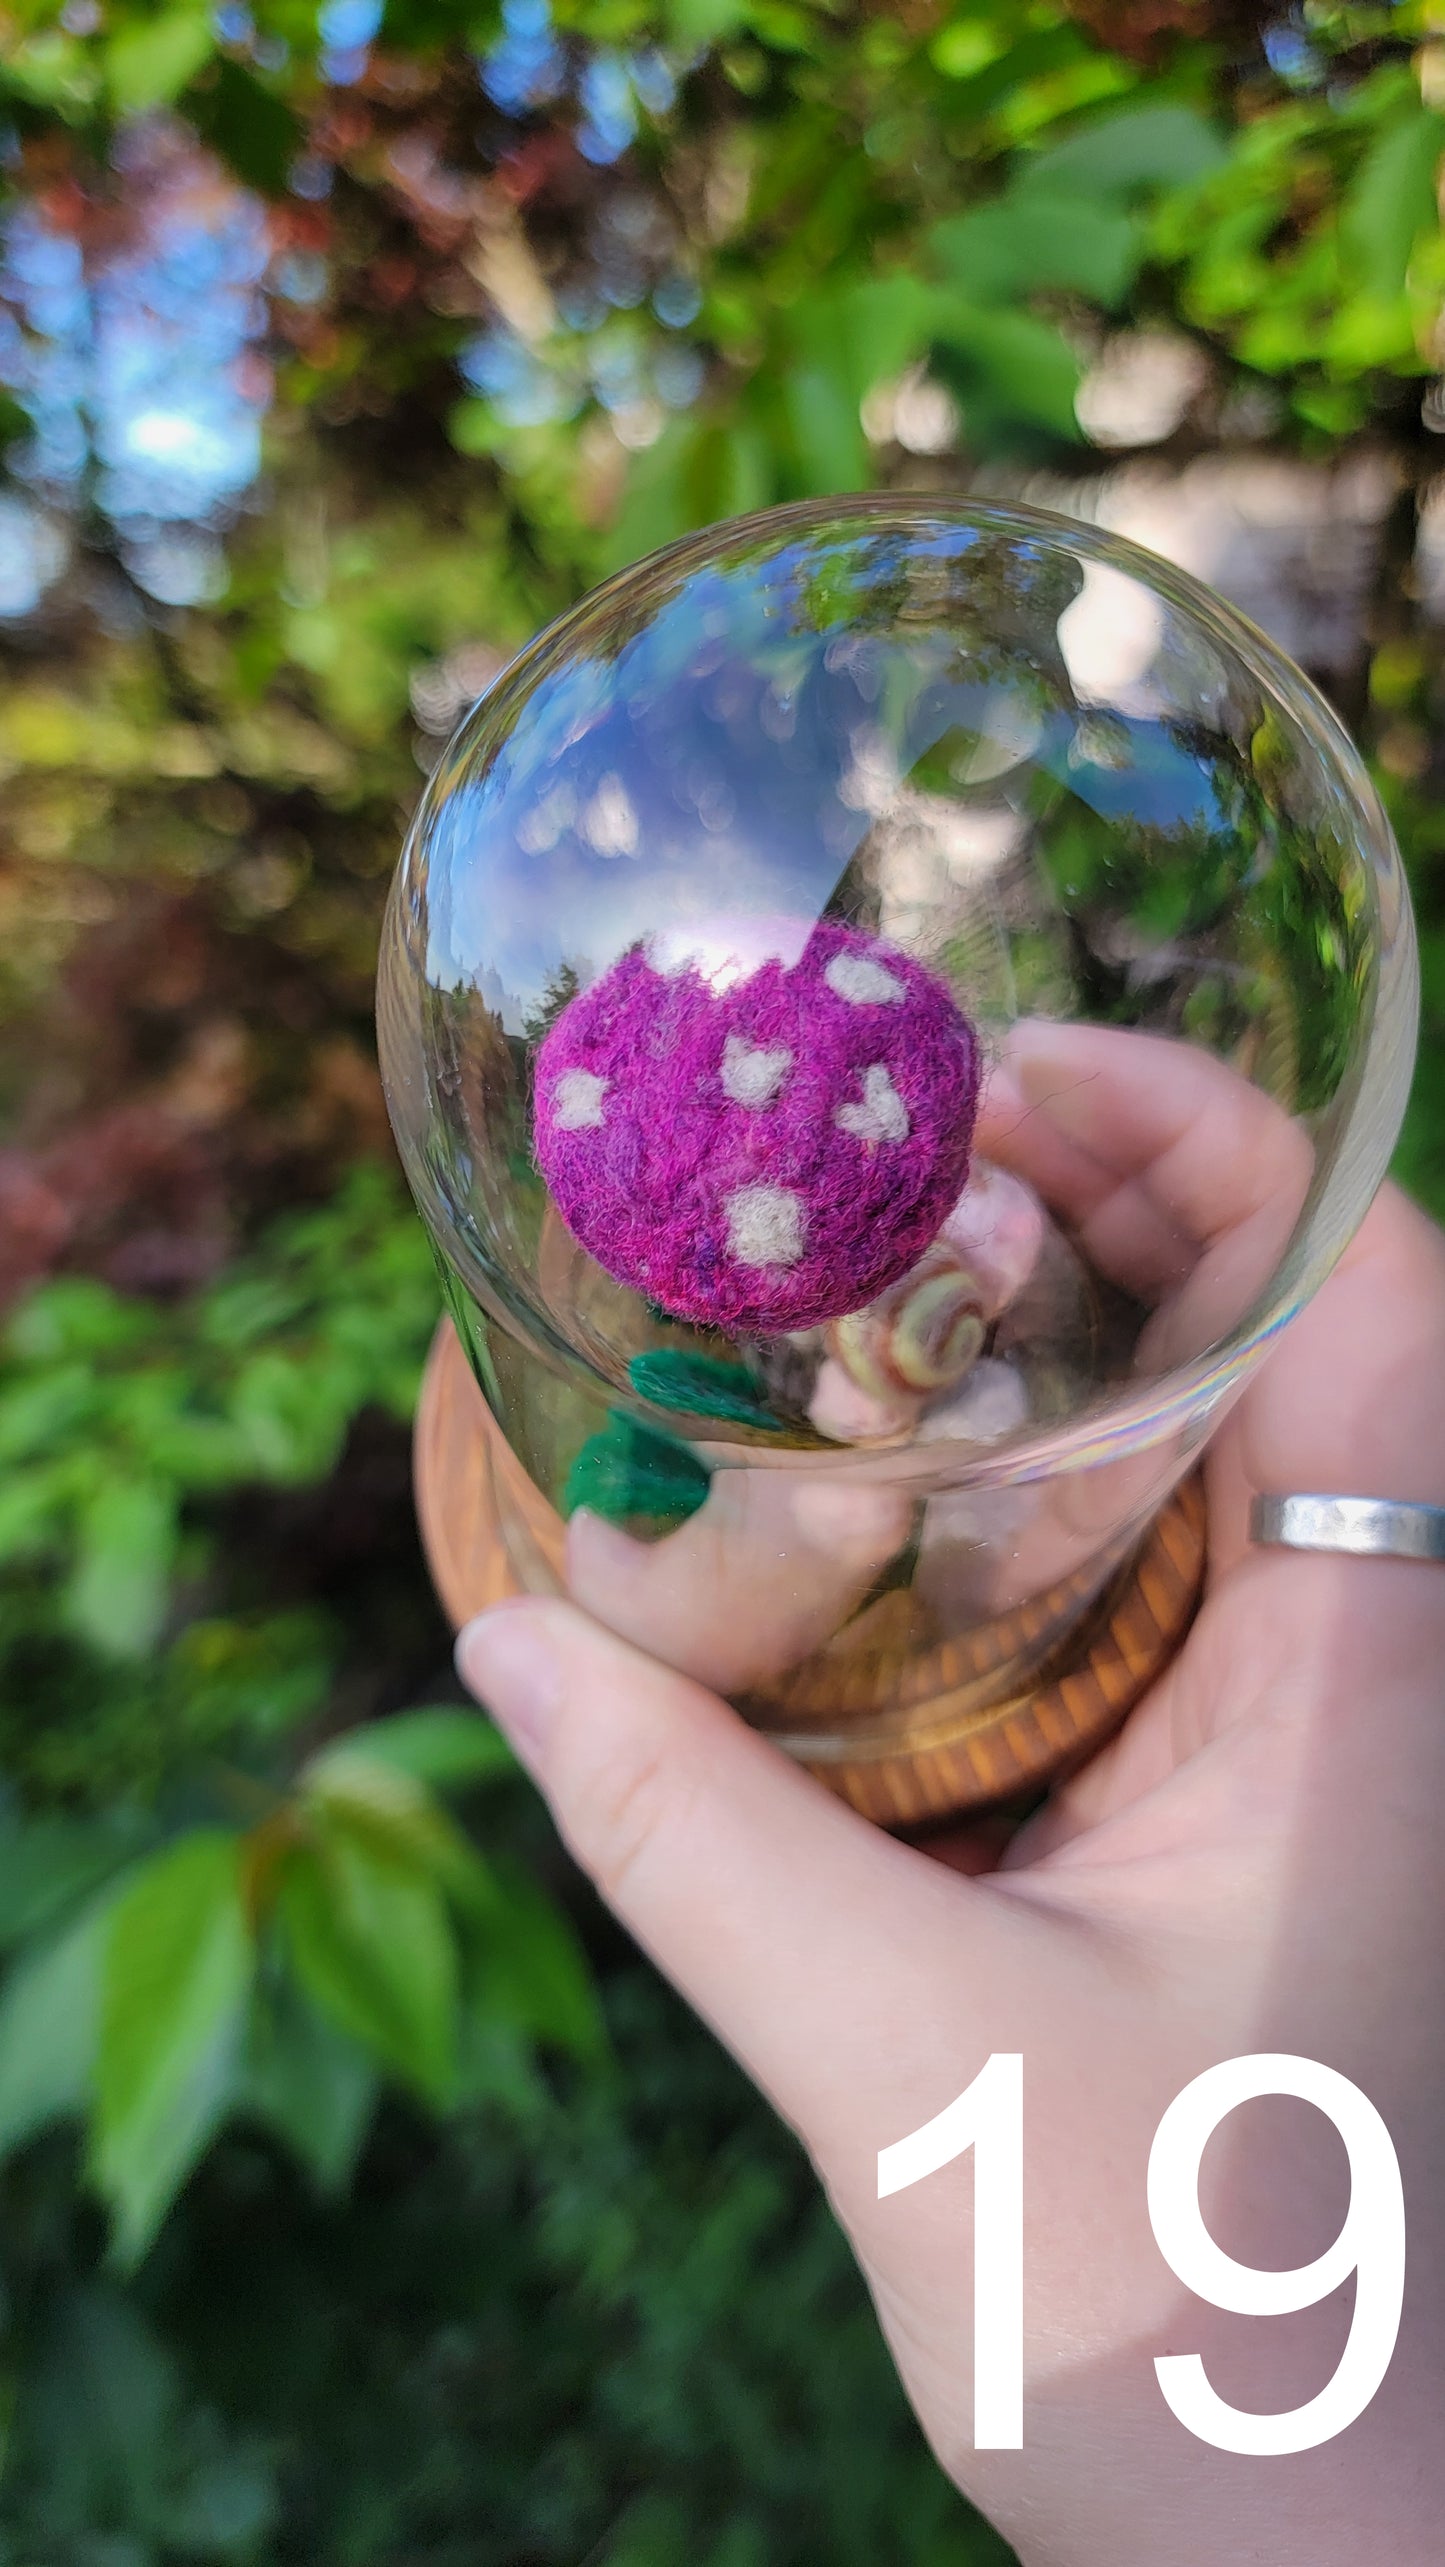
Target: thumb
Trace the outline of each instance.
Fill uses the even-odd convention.
[[[564,1602],[523,1600],[495,1607],[463,1630],[456,1651],[462,1678],[493,1714],[544,1793],[570,1850],[630,1932],[724,2041],[822,2162],[844,2149],[855,2181],[870,2189],[876,2151],[909,2127],[907,2111],[931,2112],[953,2092],[951,2063],[923,2043],[914,2081],[899,2021],[943,1974],[957,1988],[957,1937],[969,1934],[970,1977],[984,1988],[1017,1977],[1017,1920],[1008,1903],[867,1825],[697,1684],[645,1658]]]

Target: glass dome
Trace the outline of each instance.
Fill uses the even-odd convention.
[[[536,640],[471,712],[433,773],[398,870],[384,933],[378,1024],[392,1122],[465,1348],[531,1495],[506,1531],[523,1584],[562,1584],[628,1636],[717,1685],[814,1762],[887,1731],[915,1679],[977,1704],[1034,1682],[1116,1579],[1252,1362],[1339,1255],[1385,1169],[1409,1087],[1417,1006],[1412,928],[1397,853],[1363,767],[1326,703],[1269,641],[1191,579],[1135,548],[1042,512],[867,498],[789,508],[707,531],[620,575]]]

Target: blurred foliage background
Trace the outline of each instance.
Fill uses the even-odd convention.
[[[944,2487],[905,2416],[856,2277],[793,2145],[596,1910],[487,1727],[460,1707],[410,1519],[406,1433],[436,1293],[389,1155],[368,1027],[383,886],[424,771],[504,657],[604,571],[700,522],[777,500],[868,485],[1033,495],[1144,537],[1230,590],[1320,676],[1367,743],[1413,866],[1425,949],[1426,1037],[1402,1172],[1445,1209],[1445,450],[1445,7],[1166,0],[238,0],[9,0],[0,11],[0,1296],[0,2567],[169,2567],[189,2560],[375,2567],[970,2567],[1005,2553]]]

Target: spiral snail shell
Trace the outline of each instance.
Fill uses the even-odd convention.
[[[830,1323],[826,1346],[860,1390],[885,1403],[895,1403],[900,1395],[924,1399],[961,1381],[981,1353],[989,1326],[1025,1286],[1037,1262],[1044,1235],[1044,1212],[1030,1188],[1004,1170],[977,1161],[968,1184],[940,1234],[908,1274],[864,1308]]]
[[[862,1310],[831,1323],[827,1345],[859,1387],[882,1400],[899,1393],[925,1395],[960,1381],[982,1350],[987,1324],[985,1298],[977,1281],[949,1246],[940,1241],[927,1251],[906,1277]]]

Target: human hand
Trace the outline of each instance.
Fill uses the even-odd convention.
[[[463,1634],[459,1663],[538,1779],[574,1852],[633,1933],[733,2050],[806,2144],[858,2255],[909,2394],[941,2461],[1012,2539],[1028,2567],[1205,2567],[1233,2558],[1325,2567],[1383,2536],[1406,2562],[1435,2557],[1445,2478],[1436,2413],[1445,2365],[1445,2211],[1435,2161],[1445,2088],[1445,1872],[1437,1853],[1445,1783],[1445,1576],[1415,1564],[1250,1550],[1244,1527],[1249,1490],[1327,1488],[1445,1502],[1445,1241],[1387,1189],[1335,1273],[1256,1376],[1211,1449],[1209,1594],[1185,1650],[1107,1750],[1049,1801],[990,1873],[980,1832],[964,1829],[921,1852],[868,1828],[702,1691],[556,1602],[499,1607]],[[1206,2067],[1258,2049],[1302,2053],[1350,2076],[1385,2116],[1401,2162],[1410,2228],[1409,2278],[1396,2361],[1368,2411],[1336,2441],[1292,2458],[1241,2459],[1195,2441],[1167,2410],[1152,2371],[1157,2352],[1195,2350],[1229,2403],[1271,2411],[1302,2403],[1333,2371],[1348,2322],[1347,2292],[1288,2319],[1229,2317],[1187,2297],[1162,2261],[1148,2224],[1144,2182],[1152,2134],[1170,2100]],[[1098,1086],[1038,1057],[1024,1081],[1034,1155],[1054,1154],[1050,1201],[1067,1190],[1093,1256],[1132,1255],[1158,1219],[1223,1262],[1273,1217],[1249,1130],[1201,1155],[1199,1124],[1156,1082],[1141,1122],[1107,1131]],[[951,2102],[994,2051],[1023,2053],[1026,2091],[1025,2451],[974,2454],[968,2289],[972,2178],[964,2163],[879,2203],[876,2154]],[[1339,2231],[1348,2181],[1338,2136],[1308,2107],[1279,2100],[1245,2106],[1209,2144],[1200,2188],[1206,2221],[1226,2252],[1265,2267],[1308,2263]]]
[[[1066,1271],[1085,1273],[1065,1234],[1081,1242],[1093,1266],[1149,1310],[1136,1361],[1146,1375],[1187,1361],[1231,1330],[1272,1274],[1304,1200],[1314,1163],[1309,1138],[1271,1100],[1205,1052],[1131,1031],[1022,1022],[984,1089],[975,1164],[1025,1180],[1016,1190]],[[593,1618],[655,1658],[724,1694],[748,1693],[781,1677],[837,1635],[915,1525],[923,1473],[868,1453],[863,1471],[774,1468],[777,1457],[698,1447],[715,1466],[705,1504],[663,1540],[640,1540],[585,1508],[572,1515],[566,1538],[566,1589]],[[1079,1473],[1021,1483],[1010,1498],[941,1494],[925,1516],[916,1587],[945,1636],[992,1612],[1005,1612],[1100,1560],[1101,1528],[1121,1531],[1157,1507],[1180,1461],[1172,1445],[1161,1443]],[[937,1440],[978,1435],[984,1444],[1020,1423],[1008,1395],[1028,1401],[1021,1373],[994,1362],[965,1377],[950,1402],[900,1402],[894,1442],[930,1447],[918,1460],[947,1468]],[[888,1406],[856,1390],[831,1356],[819,1376],[836,1410],[841,1389],[888,1421]]]

